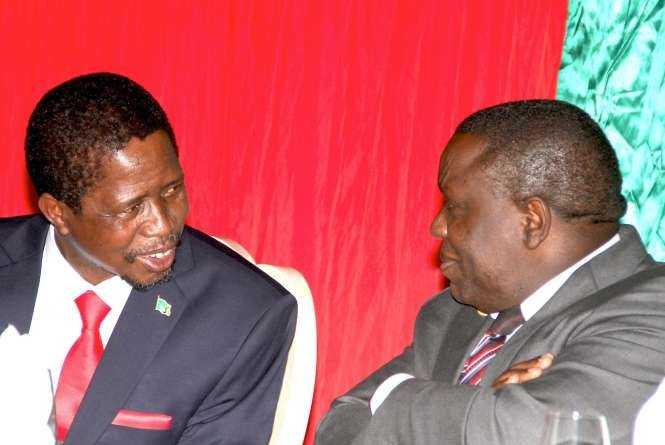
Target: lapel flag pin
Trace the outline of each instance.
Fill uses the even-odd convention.
[[[159,295],[158,295],[156,300],[155,307],[155,311],[157,311],[163,315],[169,317],[171,314],[171,304],[170,304],[163,298]]]

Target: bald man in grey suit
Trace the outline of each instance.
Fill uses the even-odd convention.
[[[440,254],[441,268],[451,286],[428,302],[418,315],[412,346],[337,400],[318,427],[316,445],[438,444],[465,445],[537,444],[543,438],[547,412],[573,410],[607,416],[613,445],[629,444],[634,416],[665,373],[665,267],[648,256],[635,229],[618,223],[626,207],[615,153],[597,124],[584,111],[564,102],[539,100],[504,104],[477,112],[461,123],[442,155],[438,183],[445,196],[445,205],[432,224],[432,233],[444,239]],[[512,380],[502,373],[517,364],[549,352],[556,354],[555,362],[536,379],[517,385],[503,385]],[[484,368],[470,359],[485,351],[487,329],[509,313],[522,316],[511,330],[496,337],[501,343]]]

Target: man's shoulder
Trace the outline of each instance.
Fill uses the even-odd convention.
[[[214,267],[222,267],[236,273],[269,278],[266,274],[261,271],[256,265],[228,246],[211,236],[197,229],[186,226],[183,232],[183,239],[189,243],[194,260],[194,268],[198,270],[211,264]],[[283,288],[278,284],[271,279],[266,282],[283,290]]]
[[[0,217],[0,239],[1,239],[13,232],[19,228],[27,224],[29,225],[34,224],[38,225],[41,224],[45,224],[46,222],[43,217],[39,214],[30,214],[28,215],[23,215],[7,217]]]
[[[421,307],[418,315],[417,322],[422,323],[423,322],[434,325],[439,325],[450,321],[462,312],[466,312],[473,313],[477,312],[474,308],[461,304],[454,299],[448,287],[426,301]]]
[[[631,226],[623,225],[620,229],[621,241],[591,260],[588,267],[585,266],[568,280],[576,284],[586,276],[591,277],[596,292],[589,293],[593,300],[595,294],[600,295],[596,299],[598,304],[602,305],[614,299],[630,299],[633,294],[640,294],[643,299],[646,295],[650,295],[659,300],[665,296],[665,263],[655,261],[647,252],[636,229]],[[637,300],[636,304],[640,305],[641,301]],[[585,270],[591,273],[587,276]]]
[[[48,221],[39,214],[29,215],[0,218],[0,267],[39,253],[45,237]]]
[[[637,310],[643,305],[648,305],[650,301],[657,303],[665,315],[665,271],[665,264],[658,262],[651,262],[648,266],[641,268],[623,279],[614,283],[598,292],[600,303],[610,303],[615,300],[631,302],[629,306]]]
[[[181,287],[190,290],[201,289],[197,293],[201,297],[210,298],[214,295],[220,298],[231,298],[245,305],[253,306],[257,309],[272,306],[276,304],[295,305],[295,299],[284,287],[234,250],[212,237],[192,227],[186,227],[183,233],[183,243],[187,243],[191,249],[192,267],[187,272],[177,276],[178,281],[182,283]]]

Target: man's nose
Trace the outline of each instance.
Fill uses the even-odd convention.
[[[160,199],[155,201],[151,201],[149,214],[144,225],[144,234],[147,236],[153,237],[157,236],[166,237],[172,233],[174,227],[168,207],[164,201]]]
[[[443,209],[436,215],[430,226],[430,232],[434,237],[444,239],[447,235],[447,221],[445,217]]]

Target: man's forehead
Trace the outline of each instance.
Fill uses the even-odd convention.
[[[459,176],[464,176],[468,174],[477,167],[479,157],[483,152],[487,144],[486,138],[468,133],[456,133],[450,140],[440,157],[438,180],[439,187],[443,189],[448,182]]]
[[[148,136],[144,139],[132,138],[125,148],[110,155],[99,165],[99,178],[83,198],[86,200],[103,192],[117,200],[121,201],[136,194],[138,190],[153,185],[162,186],[182,179],[183,172],[170,140],[165,133],[158,131]]]
[[[126,170],[138,170],[144,166],[149,170],[157,170],[171,162],[180,167],[179,160],[174,147],[168,135],[161,130],[154,132],[142,139],[136,137],[132,137],[123,149],[115,152],[105,159],[100,168],[106,171],[105,173],[112,173],[108,170],[115,170],[120,172],[124,175]]]
[[[113,162],[124,168],[130,169],[131,168],[135,168],[141,165],[146,160],[147,156],[144,154],[136,155],[132,154],[128,154],[125,150],[119,150],[112,155],[111,159],[107,160],[107,162]]]

